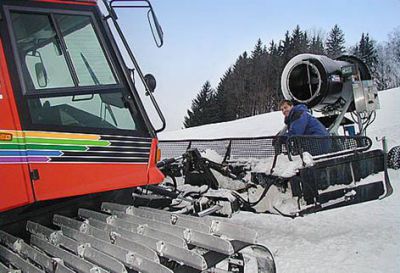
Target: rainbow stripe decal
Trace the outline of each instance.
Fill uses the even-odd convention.
[[[86,134],[60,133],[52,132],[26,131],[13,131],[1,130],[0,133],[12,134],[12,140],[0,140],[0,164],[31,163],[71,162],[112,162],[135,163],[146,163],[148,162],[151,145],[151,138],[134,137],[124,136],[109,136]]]

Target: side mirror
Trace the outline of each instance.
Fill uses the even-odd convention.
[[[163,31],[161,25],[160,25],[156,16],[153,9],[152,8],[150,4],[150,10],[149,10],[147,15],[150,26],[153,36],[154,40],[156,43],[157,47],[161,47],[162,46],[164,42],[163,37]]]
[[[40,62],[35,64],[35,70],[37,82],[39,86],[40,87],[42,88],[47,87],[48,82],[47,73],[44,66],[42,62]]]
[[[156,81],[155,77],[151,74],[146,74],[144,77],[146,83],[148,87],[150,92],[153,93],[156,88]]]

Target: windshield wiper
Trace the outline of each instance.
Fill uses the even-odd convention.
[[[94,72],[92,68],[88,62],[85,56],[81,53],[80,54],[80,55],[90,75],[95,85],[99,85],[101,84]]]
[[[80,55],[95,85],[99,85],[101,84],[94,72],[92,68],[85,57],[81,52]],[[102,103],[104,103],[105,107],[108,111],[109,112],[112,119],[116,126],[118,126],[117,120],[109,103],[105,103],[103,100]]]

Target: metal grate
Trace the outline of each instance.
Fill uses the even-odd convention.
[[[298,155],[304,152],[308,152],[315,157],[328,154],[328,155],[335,154],[345,154],[355,152],[355,151],[360,152],[368,150],[372,146],[372,141],[368,137],[360,136],[327,136],[329,137],[321,136],[293,136],[288,139],[287,144],[288,149],[290,155]]]

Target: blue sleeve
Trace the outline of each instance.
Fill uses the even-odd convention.
[[[291,122],[289,130],[287,135],[290,136],[300,135],[304,135],[307,124],[308,115],[306,111],[304,111],[299,118]]]

